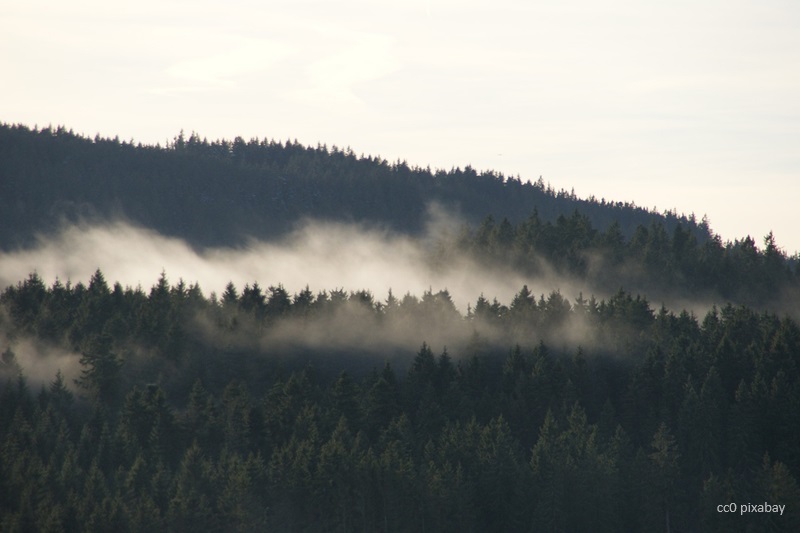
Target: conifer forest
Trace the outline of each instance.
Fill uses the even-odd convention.
[[[352,149],[263,140],[210,141],[182,133],[165,147],[101,138],[89,139],[63,129],[1,125],[0,130],[0,270],[64,228],[121,222],[184,242],[193,250],[232,250],[298,236],[292,230],[310,218],[320,225],[375,228],[431,272],[474,272],[470,297],[433,283],[416,293],[373,284],[321,286],[316,278],[291,288],[286,279],[225,280],[220,291],[165,269],[145,273],[146,283],[128,284],[98,262],[83,279],[48,278],[44,262],[6,280],[0,290],[0,532],[53,531],[508,532],[800,531],[800,260],[779,247],[773,234],[724,242],[705,219],[553,190],[548,184],[471,169],[431,170],[354,154]],[[426,220],[432,206],[458,221],[451,232],[427,233]],[[335,272],[338,264],[320,248],[304,260]],[[508,295],[494,292],[502,281],[519,282]]]

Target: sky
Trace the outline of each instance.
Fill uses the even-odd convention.
[[[268,138],[352,148],[356,152],[435,169],[470,166],[536,181],[540,176],[556,188],[646,207],[708,216],[713,229],[727,241],[751,235],[759,244],[770,230],[788,254],[800,249],[800,3],[791,0],[663,1],[606,0],[512,1],[364,0],[274,2],[270,0],[191,1],[139,0],[135,2],[27,0],[0,4],[0,121],[41,127],[62,125],[89,136],[99,135],[163,145],[183,130],[209,138]]]

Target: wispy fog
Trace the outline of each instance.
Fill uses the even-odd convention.
[[[458,219],[444,215],[440,209],[430,208],[425,235],[415,238],[353,224],[305,221],[283,239],[272,242],[253,241],[239,248],[194,249],[182,240],[119,221],[102,224],[79,224],[66,226],[56,234],[40,236],[33,247],[0,254],[0,287],[18,284],[35,270],[48,286],[56,280],[87,283],[98,267],[109,282],[149,290],[163,271],[172,285],[182,279],[189,284],[197,282],[205,295],[222,292],[231,280],[241,292],[245,284],[257,282],[263,287],[282,284],[291,296],[308,286],[314,293],[339,289],[371,292],[375,302],[386,301],[390,289],[399,300],[407,293],[420,298],[425,291],[448,291],[456,308],[463,316],[480,295],[508,305],[525,283],[536,296],[558,290],[570,298],[585,290],[552,276],[533,278],[504,268],[480,266],[475,261],[449,247],[464,225]],[[427,320],[397,315],[386,323],[356,302],[348,302],[334,312],[311,319],[287,318],[267,330],[243,317],[236,332],[225,332],[199,315],[188,332],[214,346],[243,348],[251,352],[278,355],[306,348],[327,353],[381,353],[385,357],[414,353],[425,340],[438,352],[446,346],[456,357],[473,330],[457,315]],[[48,384],[60,368],[70,387],[80,373],[79,356],[30,338],[1,338],[0,350],[12,346],[19,366],[32,383]],[[489,324],[475,325],[483,339],[506,343],[501,332]],[[528,343],[538,342],[538,332],[525,331],[518,340]],[[564,340],[576,336],[576,331],[562,332]]]
[[[520,273],[493,260],[481,263],[454,248],[455,237],[465,228],[461,221],[432,206],[425,234],[415,238],[354,224],[306,221],[278,242],[252,241],[242,247],[195,249],[182,240],[119,221],[102,224],[78,224],[66,226],[56,234],[40,236],[33,247],[0,254],[0,287],[18,284],[35,270],[47,285],[56,281],[86,284],[99,267],[109,282],[148,290],[164,271],[171,285],[182,279],[189,284],[197,282],[205,295],[221,294],[230,281],[241,291],[245,285],[257,282],[263,288],[282,284],[290,295],[300,293],[307,285],[313,293],[343,289],[347,293],[364,290],[371,291],[374,303],[386,301],[390,289],[400,301],[407,292],[420,299],[427,290],[431,299],[440,291],[447,290],[458,312],[411,311],[401,305],[383,316],[354,298],[312,315],[290,314],[266,326],[250,315],[238,314],[235,327],[223,326],[216,314],[199,314],[185,324],[187,335],[217,349],[278,356],[311,351],[321,354],[373,355],[408,360],[424,340],[437,352],[446,348],[456,357],[469,352],[476,331],[482,341],[499,347],[534,346],[541,340],[569,351],[578,347],[614,350],[618,337],[638,338],[639,332],[623,330],[599,334],[577,313],[570,319],[501,327],[490,317],[467,321],[463,317],[480,296],[508,305],[525,284],[535,297],[559,291],[570,303],[581,293],[603,299],[611,294],[561,275],[540,258],[536,265],[537,277]],[[78,354],[36,339],[4,334],[0,319],[0,352],[10,346],[25,375],[36,383],[49,383],[59,368],[71,386],[80,371]],[[677,294],[649,301],[656,308],[663,302],[674,311],[687,308],[702,316],[710,305]],[[133,344],[122,347],[128,365],[148,365],[150,348]],[[624,281],[638,278],[620,267],[607,278],[628,289]],[[229,326],[234,315],[222,320]]]
[[[21,369],[27,380],[36,387],[49,384],[54,379],[56,372],[61,371],[66,386],[70,388],[74,387],[74,380],[81,376],[80,354],[68,350],[36,339],[22,338],[9,339],[5,333],[0,329],[0,353],[10,349],[13,354],[13,361],[0,360],[0,378],[7,378],[13,376],[16,371],[15,367]]]
[[[49,284],[58,277],[62,282],[87,282],[96,269],[100,268],[109,282],[119,281],[123,286],[141,286],[146,290],[155,283],[163,270],[172,283],[182,279],[188,283],[198,282],[206,296],[213,292],[219,294],[230,280],[240,289],[247,283],[257,282],[263,287],[282,284],[291,295],[308,286],[313,292],[342,288],[351,291],[369,289],[377,301],[385,299],[390,289],[399,298],[407,292],[419,296],[428,289],[449,291],[458,309],[462,312],[481,295],[508,303],[525,283],[536,295],[559,289],[568,296],[586,288],[572,286],[552,276],[535,279],[508,270],[493,268],[491,272],[459,254],[439,254],[441,243],[461,225],[431,209],[427,233],[421,240],[356,225],[305,221],[296,230],[277,242],[252,241],[244,247],[196,250],[183,241],[123,222],[115,222],[99,225],[80,224],[66,227],[54,235],[40,236],[36,245],[32,248],[0,254],[0,283],[3,287],[19,282],[35,271]]]

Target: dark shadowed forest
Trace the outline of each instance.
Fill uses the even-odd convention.
[[[419,243],[418,271],[425,273],[471,271],[474,295],[463,306],[445,286],[396,294],[365,282],[361,286],[287,289],[280,279],[257,279],[208,293],[197,283],[153,272],[150,288],[116,282],[113,272],[97,269],[82,279],[44,279],[35,268],[4,286],[0,295],[0,531],[799,531],[800,527],[800,329],[798,261],[777,246],[774,235],[723,242],[704,221],[550,190],[546,185],[471,170],[431,171],[333,149],[262,141],[207,142],[193,135],[164,148],[76,136],[64,130],[0,127],[0,266],[64,226],[120,221],[185,240],[197,249],[232,249],[251,239],[290,238],[303,219],[371,225]],[[432,203],[459,220],[455,232],[425,234],[425,214]],[[495,277],[523,281],[507,299],[497,297]],[[780,512],[740,512],[743,504],[781,506]],[[303,257],[338,272],[329,255]],[[544,278],[560,288],[536,293],[532,287]],[[724,514],[717,509],[732,502],[738,511]]]
[[[479,172],[472,168],[444,170],[412,167],[401,161],[391,163],[379,157],[357,156],[351,149],[325,146],[309,147],[290,141],[259,139],[210,142],[194,134],[186,138],[182,133],[167,147],[144,146],[113,139],[80,137],[62,128],[33,129],[0,124],[0,249],[29,244],[37,232],[56,230],[65,220],[122,218],[165,235],[181,237],[195,246],[228,246],[241,243],[246,237],[271,238],[288,231],[298,220],[308,217],[319,220],[364,222],[415,235],[423,231],[427,204],[436,201],[475,225],[488,215],[518,223],[526,219],[536,207],[543,218],[554,221],[559,215],[570,216],[575,209],[588,216],[594,226],[603,229],[617,221],[624,235],[631,237],[636,227],[658,219],[670,233],[679,222],[698,232],[701,241],[709,236],[706,224],[672,213],[661,215],[628,203],[580,199],[568,191],[555,191],[542,181],[530,183],[489,171]]]

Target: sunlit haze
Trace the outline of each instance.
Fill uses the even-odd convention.
[[[770,229],[786,252],[800,251],[800,230],[796,206],[800,197],[800,4],[787,1],[630,2],[548,1],[461,1],[229,2],[144,0],[124,3],[92,1],[33,1],[4,4],[0,18],[0,121],[31,126],[63,125],[80,133],[164,144],[182,130],[210,138],[292,138],[306,144],[324,143],[415,165],[448,168],[469,165],[531,180],[542,179],[577,194],[708,216],[713,229],[726,240],[752,235],[758,243]]]

